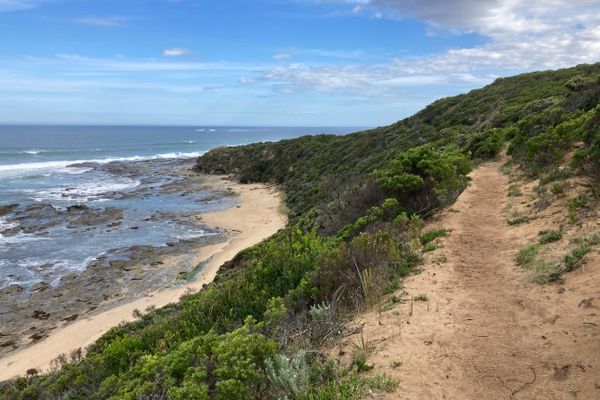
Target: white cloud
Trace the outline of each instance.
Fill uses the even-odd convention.
[[[272,54],[272,58],[277,60],[281,60],[288,59],[292,57],[292,54],[288,53],[278,53],[273,55]]]
[[[452,49],[423,57],[397,58],[380,65],[343,65],[315,66],[294,64],[270,69],[264,73],[260,82],[270,81],[274,87],[288,91],[315,90],[319,91],[380,94],[393,94],[403,87],[448,84],[473,86],[488,83],[500,74],[507,75],[530,70],[551,69],[600,61],[600,0],[352,0],[307,0],[313,3],[337,3],[351,7],[354,13],[361,15],[394,19],[412,18],[423,21],[433,30],[445,30],[457,34],[469,32],[478,34],[485,39],[485,43],[477,46]]]
[[[185,55],[191,54],[191,50],[184,48],[168,48],[163,51],[163,56],[168,57],[179,57]]]
[[[45,0],[0,0],[0,12],[8,12],[25,10],[33,8]]]
[[[84,17],[75,19],[74,22],[78,24],[91,26],[98,27],[103,27],[107,28],[120,27],[124,25],[128,18],[122,17],[95,17],[92,16],[88,17]]]

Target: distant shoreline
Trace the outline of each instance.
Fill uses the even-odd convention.
[[[108,310],[76,321],[52,332],[49,337],[36,343],[9,353],[0,360],[0,381],[24,374],[30,367],[43,371],[48,369],[52,360],[63,353],[88,346],[110,329],[120,323],[133,320],[132,314],[135,309],[143,311],[152,306],[159,307],[177,301],[188,290],[198,290],[213,280],[220,266],[231,259],[242,250],[258,243],[285,226],[286,218],[281,212],[281,198],[276,189],[259,184],[243,185],[222,177],[214,176],[206,176],[211,185],[225,190],[230,189],[239,195],[239,205],[221,211],[202,213],[200,216],[204,224],[221,227],[229,236],[226,241],[201,247],[197,254],[185,254],[181,256],[174,256],[164,261],[167,267],[170,263],[175,263],[183,257],[191,257],[194,264],[207,263],[189,284],[158,290],[149,295],[114,307]]]

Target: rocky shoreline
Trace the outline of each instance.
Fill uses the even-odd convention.
[[[92,316],[127,301],[142,297],[161,288],[171,287],[186,283],[198,269],[197,260],[191,255],[199,253],[202,247],[228,240],[228,233],[202,223],[202,213],[187,211],[170,212],[160,211],[148,216],[148,221],[159,223],[184,223],[203,231],[204,236],[175,240],[161,246],[139,245],[116,247],[96,257],[81,271],[68,273],[57,279],[52,274],[53,267],[51,263],[38,267],[45,278],[31,286],[12,284],[0,289],[0,357],[20,348],[40,341],[50,335],[52,331],[78,320]],[[11,237],[22,233],[44,237],[53,228],[67,229],[82,235],[91,235],[118,229],[137,231],[139,227],[124,218],[123,210],[115,207],[97,207],[79,203],[61,209],[50,204],[41,202],[24,206],[8,205],[0,208],[0,217],[10,217],[11,224],[2,233],[3,237]],[[205,176],[192,171],[193,160],[149,164],[133,163],[126,165],[118,163],[101,166],[121,174],[139,177],[151,171],[137,190],[124,193],[115,192],[112,198],[140,198],[158,193],[183,196],[198,192],[197,202],[210,203],[225,197],[233,199],[229,201],[233,205],[234,192],[226,188],[218,178]],[[161,172],[169,175],[173,179],[156,178]]]

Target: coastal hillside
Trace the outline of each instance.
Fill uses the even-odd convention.
[[[593,355],[598,353],[594,295],[600,233],[597,225],[600,177],[600,63],[500,79],[482,89],[437,101],[415,115],[390,126],[343,136],[309,136],[286,141],[216,149],[197,159],[197,172],[232,175],[242,182],[263,182],[278,185],[286,196],[290,217],[287,227],[258,245],[245,250],[222,267],[214,282],[168,306],[138,312],[136,321],[113,328],[89,348],[58,357],[53,371],[28,370],[27,375],[0,384],[0,399],[260,399],[347,400],[379,395],[391,398],[411,398],[417,388],[431,391],[419,395],[481,398],[487,387],[497,398],[548,398],[548,390],[558,390],[557,398],[567,398],[574,390],[567,380],[576,375],[583,394],[594,393],[594,370],[600,367]],[[519,334],[494,328],[522,317],[538,323],[540,314],[551,320],[550,309],[540,306],[536,319],[512,308],[544,301],[545,292],[562,292],[577,289],[576,282],[586,285],[577,307],[586,312],[561,319],[568,307],[560,303],[556,327],[578,326],[574,340],[589,347],[575,350],[592,356],[560,363],[553,359],[540,371],[535,355],[540,343],[521,340],[528,335],[525,325],[517,325]],[[458,310],[462,325],[448,327],[452,314],[442,300],[460,289],[466,293]],[[502,345],[525,345],[518,378],[505,372],[513,366]],[[491,372],[481,369],[474,380],[469,366],[489,365],[490,360],[496,360]],[[447,347],[441,347],[434,337],[424,337],[439,328]],[[537,327],[534,333],[558,341],[556,328],[550,334]],[[514,302],[508,312],[501,305],[511,296],[528,301]],[[561,338],[559,356],[575,348]],[[458,351],[474,342],[473,351],[463,358]],[[466,321],[474,321],[481,329],[467,328]],[[570,280],[585,269],[594,273]],[[535,382],[536,391],[526,394]],[[559,385],[545,385],[552,379]]]

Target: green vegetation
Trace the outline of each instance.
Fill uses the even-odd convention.
[[[515,225],[519,225],[521,224],[530,222],[533,218],[530,217],[525,215],[521,215],[523,216],[518,216],[507,220],[508,225],[512,225],[511,226]]]
[[[540,249],[538,244],[528,246],[520,250],[516,258],[517,264],[529,270],[533,281],[542,284],[555,282],[559,282],[563,280],[563,274],[574,270],[583,264],[585,255],[591,251],[591,247],[600,244],[600,235],[595,234],[587,238],[576,238],[572,241],[579,245],[573,249],[560,261],[535,260]],[[561,231],[551,231],[549,232],[540,232],[541,237],[562,237]]]
[[[527,267],[532,264],[539,251],[539,245],[531,245],[525,247],[518,252],[516,259],[517,264],[523,267]]]
[[[508,190],[508,196],[515,197],[522,196],[522,192],[518,185],[513,184],[513,185],[510,186]]]
[[[221,269],[215,281],[200,292],[184,296],[178,303],[140,314],[138,320],[111,329],[86,351],[60,358],[57,370],[48,374],[35,374],[0,384],[0,399],[39,399],[264,399],[346,400],[395,390],[397,383],[384,376],[366,377],[358,371],[368,366],[367,359],[356,361],[351,369],[337,367],[319,350],[323,343],[338,334],[341,324],[361,310],[381,303],[382,299],[400,286],[400,280],[415,270],[420,258],[414,242],[427,245],[447,231],[421,233],[422,218],[453,201],[466,187],[473,160],[494,158],[508,141],[510,155],[530,174],[551,181],[562,179],[562,173],[552,173],[567,154],[577,148],[569,173],[578,174],[589,184],[590,196],[599,196],[600,180],[600,80],[600,64],[499,79],[487,87],[462,95],[438,100],[415,115],[389,126],[344,136],[322,135],[230,148],[215,149],[197,160],[197,171],[233,174],[242,182],[272,182],[284,189],[291,219],[288,227],[260,244],[244,251]],[[555,266],[534,262],[540,246],[534,245],[520,251],[517,261],[548,281],[554,278]],[[577,267],[587,251],[581,246],[565,257],[559,272]],[[521,224],[530,220],[523,215],[512,222]]]
[[[561,239],[562,237],[562,230],[555,230],[551,231],[543,231],[539,232],[539,243],[541,244],[545,244],[557,241]]]
[[[428,231],[422,235],[421,235],[419,239],[422,245],[425,245],[431,242],[440,237],[443,237],[448,236],[448,232],[446,229],[442,228],[440,229],[436,229]]]
[[[427,295],[423,294],[420,294],[414,297],[414,301],[421,301],[425,302],[429,301],[429,299]]]
[[[563,195],[565,192],[565,187],[563,184],[559,183],[554,183],[551,187],[551,193],[557,196]]]
[[[564,262],[565,269],[567,272],[573,270],[579,266],[583,262],[584,256],[591,250],[587,244],[582,244],[582,245],[574,249],[568,254],[564,258],[563,262]]]
[[[541,260],[534,263],[529,267],[531,271],[531,278],[534,282],[538,283],[543,284],[561,281],[562,277],[561,264],[558,262],[550,262]]]

